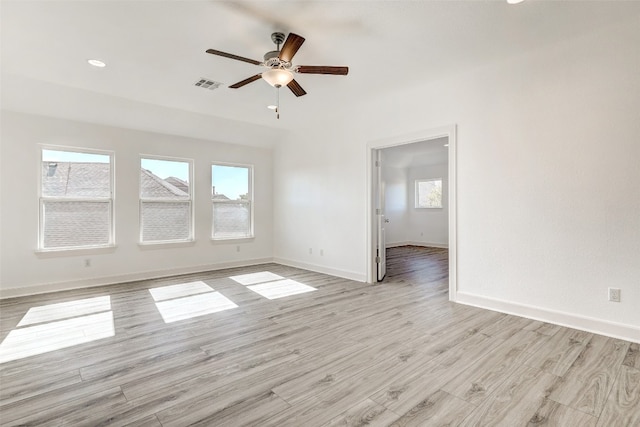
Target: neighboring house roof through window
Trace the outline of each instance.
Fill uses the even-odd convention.
[[[109,197],[108,190],[110,186],[110,165],[103,163],[59,162],[43,162],[42,166],[43,170],[42,195],[49,197]],[[146,198],[170,198],[189,199],[189,183],[174,177],[170,177],[165,180],[148,171],[143,169],[140,178],[141,182],[142,196]]]
[[[163,179],[157,176],[150,171],[145,169],[141,169],[141,196],[144,198],[189,198],[189,187],[187,183],[174,177]],[[183,190],[171,182],[175,182],[184,188]]]

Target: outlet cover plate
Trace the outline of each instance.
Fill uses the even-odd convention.
[[[620,302],[621,300],[621,290],[618,288],[608,288],[609,301],[614,302]]]

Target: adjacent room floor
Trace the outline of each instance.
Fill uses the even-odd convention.
[[[448,249],[430,247],[408,246],[400,246],[386,249],[386,275],[383,283],[410,283],[416,285],[421,285],[434,289],[438,287],[443,290],[448,290]]]
[[[33,425],[238,426],[429,425],[508,426],[540,425],[559,426],[631,426],[640,424],[640,350],[638,344],[448,302],[446,250],[405,247],[389,251],[388,278],[381,284],[371,285],[274,264],[263,265],[1,301],[0,424],[5,425]]]

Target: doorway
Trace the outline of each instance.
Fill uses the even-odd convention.
[[[384,278],[386,266],[386,249],[389,244],[398,246],[411,244],[449,248],[448,264],[449,290],[449,299],[455,302],[456,294],[456,141],[455,125],[423,131],[415,134],[395,137],[371,142],[367,145],[367,158],[369,211],[367,217],[368,228],[367,282],[376,283]],[[404,188],[397,187],[398,195],[397,200],[390,200],[394,195],[392,186],[398,184],[393,181],[393,174],[384,174],[385,157],[397,166],[405,162]],[[432,219],[428,223],[434,224],[440,221],[440,230],[426,230],[427,222],[421,230],[413,230],[413,234],[406,232],[406,225],[428,216]],[[412,165],[417,166],[428,157],[437,162],[445,162],[445,167],[438,172],[436,167],[427,168],[407,167]],[[398,216],[398,211],[388,211],[387,206],[404,203],[404,217]],[[443,200],[448,206],[438,206],[438,187]],[[444,158],[437,158],[438,149],[446,154]],[[405,228],[405,233],[398,232],[399,228]],[[416,174],[416,170],[424,171]]]

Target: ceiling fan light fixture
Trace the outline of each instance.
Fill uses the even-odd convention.
[[[290,83],[293,79],[293,73],[285,69],[279,68],[272,68],[262,73],[262,78],[273,87],[280,87],[285,86]]]

